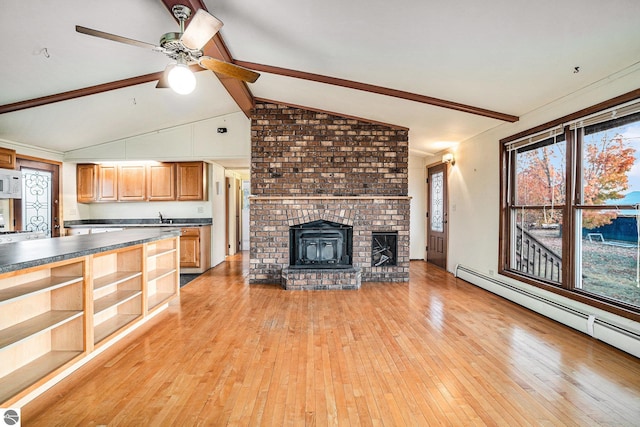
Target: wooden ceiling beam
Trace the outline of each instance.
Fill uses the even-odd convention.
[[[519,120],[519,117],[486,109],[413,93],[343,79],[278,67],[244,61],[234,61],[235,64],[257,71],[323,83],[389,96],[455,110],[509,122],[515,122]]]
[[[93,95],[108,91],[125,88],[127,87],[159,80],[164,71],[153,73],[131,78],[116,81],[79,89],[42,97],[26,100],[4,105],[0,105],[0,114],[6,113],[42,106],[49,104],[73,99],[90,95]]]

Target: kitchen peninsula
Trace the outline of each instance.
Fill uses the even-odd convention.
[[[0,357],[3,361],[0,371],[0,405],[20,405],[67,375],[114,342],[120,339],[164,308],[179,295],[179,228],[170,227],[156,228],[148,227],[108,233],[90,234],[12,243],[0,245]]]
[[[211,268],[211,242],[212,218],[164,218],[160,212],[159,219],[142,218],[138,219],[89,219],[65,221],[64,225],[68,235],[94,234],[131,229],[136,229],[152,227],[180,227],[180,267],[182,273],[201,273]]]

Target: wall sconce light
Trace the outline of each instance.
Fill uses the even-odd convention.
[[[445,163],[450,163],[453,167],[455,164],[455,159],[453,153],[445,153],[442,157],[442,162]]]

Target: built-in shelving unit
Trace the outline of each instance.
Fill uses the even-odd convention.
[[[0,276],[0,361],[0,403],[35,383],[44,376],[60,368],[85,352],[84,342],[83,301],[85,273],[85,263],[83,259],[52,264],[42,267],[23,270],[21,274],[5,274]]]
[[[146,261],[147,267],[147,292],[146,296],[147,312],[152,310],[174,296],[178,292],[179,286],[179,263],[177,243],[177,239],[153,242],[147,245],[147,257]]]
[[[178,253],[179,237],[175,233],[159,240],[151,240],[143,244],[117,245],[117,249],[106,250],[65,260],[7,272],[0,274],[0,406],[10,406],[25,396],[39,393],[41,386],[51,379],[60,379],[81,365],[85,357],[97,350],[107,348],[103,344],[120,338],[131,331],[153,313],[167,306],[168,302],[179,295],[179,266]]]
[[[143,263],[143,245],[138,245],[93,256],[93,311],[94,343],[97,344],[124,326],[143,315],[142,299],[143,287],[142,275]]]

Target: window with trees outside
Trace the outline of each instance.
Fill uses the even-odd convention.
[[[500,273],[615,312],[636,319],[640,318],[640,148],[640,90],[519,134],[501,141],[502,162],[501,185]]]

